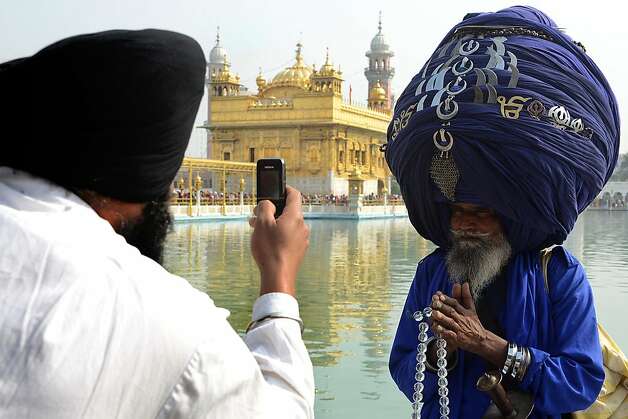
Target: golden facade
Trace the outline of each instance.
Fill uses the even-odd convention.
[[[254,94],[241,94],[237,79],[233,74],[225,57],[223,66],[213,66],[208,78],[209,105],[207,127],[211,133],[208,146],[209,159],[253,162],[260,158],[281,157],[286,162],[287,182],[308,194],[329,194],[342,195],[351,192],[382,194],[389,190],[390,172],[379,147],[386,141],[386,131],[391,118],[389,94],[379,82],[374,83],[368,98],[369,107],[353,104],[343,98],[343,85],[342,72],[333,66],[328,55],[319,70],[304,63],[301,44],[297,44],[295,63],[267,81],[260,74],[256,80],[258,91]]]

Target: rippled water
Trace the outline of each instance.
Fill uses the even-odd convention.
[[[311,232],[310,248],[299,276],[298,291],[302,316],[306,325],[304,338],[314,364],[317,387],[316,418],[341,418],[354,417],[375,418],[408,416],[410,406],[389,377],[387,359],[401,309],[418,261],[433,249],[433,245],[419,237],[406,219],[351,221],[310,220]],[[168,239],[165,261],[166,269],[188,279],[193,286],[208,293],[218,305],[231,310],[230,322],[241,333],[250,319],[251,307],[258,294],[258,271],[249,254],[250,227],[244,221],[220,222],[176,224],[175,231]],[[628,332],[623,324],[628,310],[625,304],[628,293],[628,212],[596,212],[588,211],[579,220],[566,245],[585,266],[594,289],[599,320],[625,351],[628,344]]]

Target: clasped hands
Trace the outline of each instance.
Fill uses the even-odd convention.
[[[459,348],[477,355],[496,365],[501,365],[505,356],[506,341],[483,327],[477,313],[468,283],[454,285],[451,297],[439,291],[432,298],[432,329],[436,335],[443,338],[447,343],[448,355]]]

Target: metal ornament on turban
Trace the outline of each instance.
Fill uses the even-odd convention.
[[[497,12],[469,15],[449,32],[428,61],[399,97],[384,148],[387,161],[400,186],[413,225],[422,236],[443,247],[449,247],[450,202],[471,203],[494,209],[499,215],[513,249],[517,251],[538,249],[563,242],[573,227],[578,216],[595,198],[611,175],[617,159],[620,134],[619,118],[616,100],[603,74],[585,52],[584,47],[562,32],[551,19],[536,9],[519,6]]]
[[[26,171],[71,189],[88,189],[110,197],[130,202],[148,202],[165,196],[181,164],[204,89],[205,61],[201,47],[190,37],[174,32],[150,29],[137,31],[117,30],[71,37],[50,45],[32,56],[0,64],[0,118],[2,122],[4,151],[0,154],[0,165]]]

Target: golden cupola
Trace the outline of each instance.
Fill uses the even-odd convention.
[[[386,99],[386,91],[381,85],[379,81],[378,80],[371,90],[369,94],[369,100],[381,101],[385,101]]]
[[[229,61],[226,54],[223,55],[223,67],[212,70],[209,79],[209,93],[213,96],[232,96],[240,94],[240,79],[239,75],[231,73]]]
[[[257,84],[259,94],[261,94],[266,87],[267,86],[266,81],[262,74],[262,70],[260,66],[258,77],[257,75],[256,82],[256,86]]]
[[[325,63],[322,65],[320,71],[319,70],[319,75],[324,76],[333,76],[340,75],[341,73],[338,69],[338,72],[333,66],[330,61],[329,56],[329,50],[327,47]]]
[[[318,72],[313,72],[311,79],[311,91],[319,93],[332,93],[338,95],[342,95],[342,77],[341,79],[342,72],[338,69],[337,71],[333,66],[329,57],[329,50],[327,49],[325,61]]]
[[[277,74],[268,84],[264,90],[264,96],[283,97],[291,97],[296,93],[310,90],[310,78],[312,74],[312,68],[305,64],[302,55],[302,43],[297,43],[296,57],[295,62],[292,66],[286,68]]]
[[[382,111],[385,110],[387,101],[387,95],[385,89],[381,85],[378,80],[371,89],[369,93],[368,102],[369,108]]]

